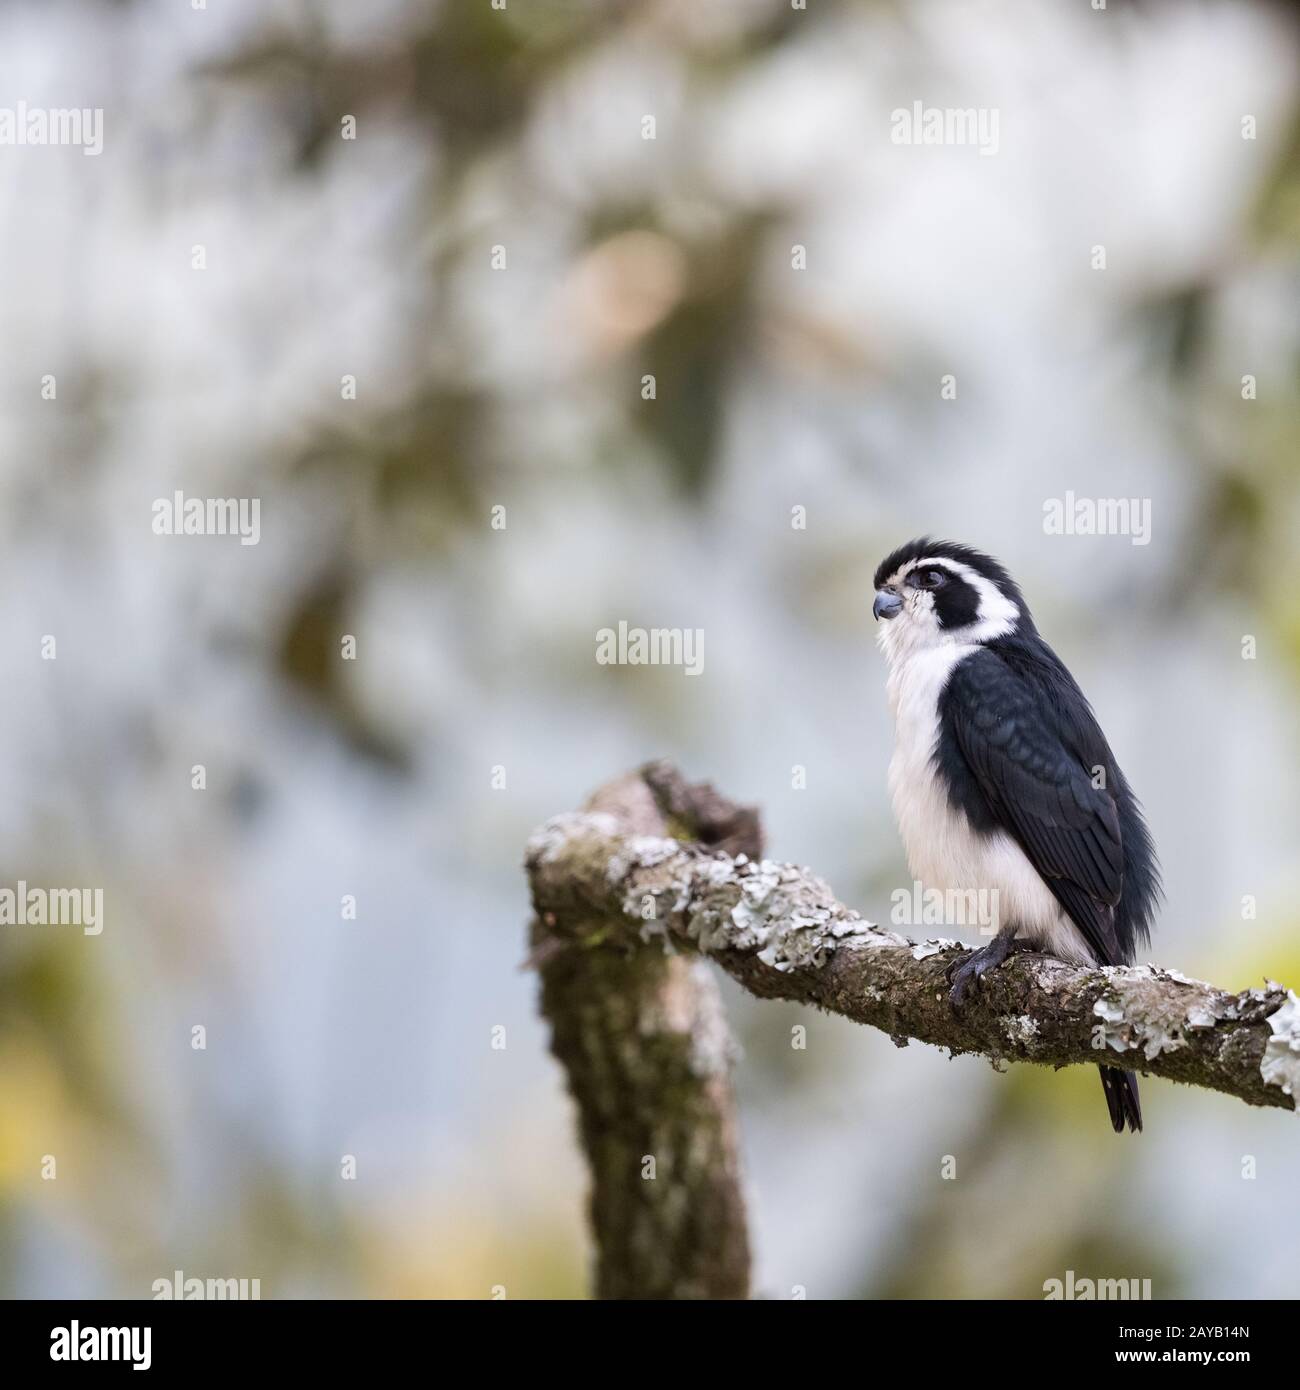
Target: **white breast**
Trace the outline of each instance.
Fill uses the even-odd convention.
[[[889,770],[890,796],[912,874],[925,890],[995,892],[999,925],[1016,925],[1016,933],[1064,960],[1090,961],[1091,951],[1021,849],[1007,833],[976,834],[963,812],[952,807],[934,759],[939,736],[938,700],[955,666],[980,649],[971,645],[946,644],[909,653],[891,669],[887,688],[896,728],[895,747]]]

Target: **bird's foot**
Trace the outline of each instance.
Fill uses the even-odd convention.
[[[1014,936],[1000,934],[984,947],[957,958],[947,969],[946,977],[951,987],[949,998],[954,1008],[961,1007],[972,982],[979,980],[985,972],[1002,964],[1018,947]]]

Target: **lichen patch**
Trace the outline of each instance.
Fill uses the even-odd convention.
[[[1267,1041],[1260,1071],[1266,1084],[1280,1087],[1284,1093],[1295,1098],[1300,1095],[1300,1000],[1294,991],[1288,989],[1286,1002],[1267,1019],[1272,1036]]]
[[[526,862],[532,865],[554,863],[569,847],[575,837],[593,834],[612,837],[618,835],[619,827],[617,820],[607,813],[577,812],[565,812],[550,818],[531,835],[526,845]]]

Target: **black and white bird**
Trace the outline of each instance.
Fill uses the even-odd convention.
[[[1147,941],[1160,890],[1159,867],[1143,814],[1078,683],[1038,632],[1019,588],[999,562],[963,544],[919,538],[891,553],[876,570],[873,615],[882,621],[879,639],[889,667],[887,687],[897,735],[888,777],[892,801],[911,871],[928,892],[996,890],[998,932],[992,942],[959,961],[949,974],[953,1004],[960,1007],[971,983],[1023,944],[1074,963],[1110,965],[1128,963]],[[1143,1127],[1135,1073],[1099,1067],[1115,1132]]]

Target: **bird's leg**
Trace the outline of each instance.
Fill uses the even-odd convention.
[[[979,979],[985,972],[1002,964],[1010,954],[1024,944],[1016,941],[1015,928],[1013,924],[1002,929],[988,945],[957,958],[948,968],[946,974],[951,987],[949,996],[953,1007],[960,1007],[972,982]]]

